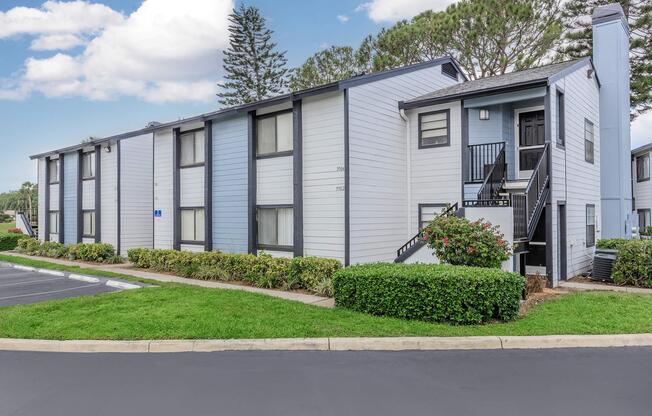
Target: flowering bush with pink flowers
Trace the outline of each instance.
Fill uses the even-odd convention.
[[[459,265],[494,268],[500,268],[502,262],[509,259],[511,252],[509,244],[497,227],[482,219],[474,221],[454,216],[439,215],[422,232],[422,238],[442,262],[454,265]]]

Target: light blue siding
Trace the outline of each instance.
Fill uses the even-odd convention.
[[[238,253],[246,253],[248,249],[248,142],[247,116],[242,116],[214,122],[212,130],[213,134],[213,248],[220,251]]]
[[[78,153],[65,153],[64,173],[63,171],[64,183],[64,244],[73,244],[77,243],[77,196],[78,180],[77,176],[78,166]]]

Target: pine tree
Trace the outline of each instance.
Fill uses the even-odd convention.
[[[365,64],[365,58],[363,54],[360,50],[357,51],[350,47],[343,47],[333,46],[309,57],[301,67],[293,69],[290,79],[290,90],[296,91],[313,87],[348,78],[367,72],[369,70],[369,66]]]
[[[652,109],[652,2],[648,0],[619,0],[629,24],[630,30],[630,58],[631,74],[630,78],[631,96],[631,119]],[[559,51],[559,56],[563,59],[591,56],[592,52],[592,37],[591,16],[594,8],[614,2],[614,0],[570,0],[564,7],[563,16],[565,29],[564,42]]]
[[[218,95],[220,104],[228,106],[250,103],[284,93],[287,85],[286,52],[276,52],[276,45],[272,40],[272,31],[266,27],[266,22],[256,7],[241,4],[239,8],[234,10],[229,17],[230,47],[224,51],[224,66],[226,82],[221,86],[222,90]]]

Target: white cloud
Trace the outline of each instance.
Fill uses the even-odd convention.
[[[82,38],[75,34],[56,34],[52,35],[42,35],[33,40],[29,49],[42,51],[53,50],[68,50],[78,46],[84,45],[87,42]]]
[[[632,149],[652,142],[652,111],[640,116],[632,123],[631,128],[631,143]]]
[[[19,25],[17,15],[24,15],[30,22],[34,14],[43,13],[40,9],[24,9],[16,14],[13,9],[1,16],[0,19],[10,14],[15,27],[23,27],[22,32],[38,36],[32,43],[32,49],[66,49],[84,44],[84,49],[76,55],[60,53],[46,58],[28,58],[18,78],[8,87],[0,84],[0,99],[25,96],[32,92],[39,92],[50,97],[78,96],[94,100],[109,100],[125,96],[134,96],[152,102],[208,101],[214,99],[221,70],[222,50],[228,46],[228,16],[233,8],[233,0],[146,0],[135,12],[101,28],[94,34],[83,29],[82,36],[69,32],[77,38],[45,38],[47,32],[28,31],[29,24]],[[42,9],[50,10],[60,3],[46,2]],[[43,27],[56,26],[45,21]],[[53,13],[45,13],[50,18],[55,18]]]
[[[349,16],[345,15],[337,15],[337,20],[342,23],[345,23],[349,21]]]
[[[455,0],[403,0],[399,1],[393,0],[373,0],[360,4],[355,11],[365,11],[370,19],[377,23],[382,22],[395,22],[402,19],[408,19],[426,10],[432,10],[439,11],[444,9],[449,5],[455,2]]]

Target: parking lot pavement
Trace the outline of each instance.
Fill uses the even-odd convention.
[[[74,280],[59,272],[42,272],[26,270],[20,270],[7,265],[0,265],[0,306],[6,306],[20,304],[26,304],[49,300],[118,291],[119,288],[107,286],[104,281],[99,280],[98,282]]]

